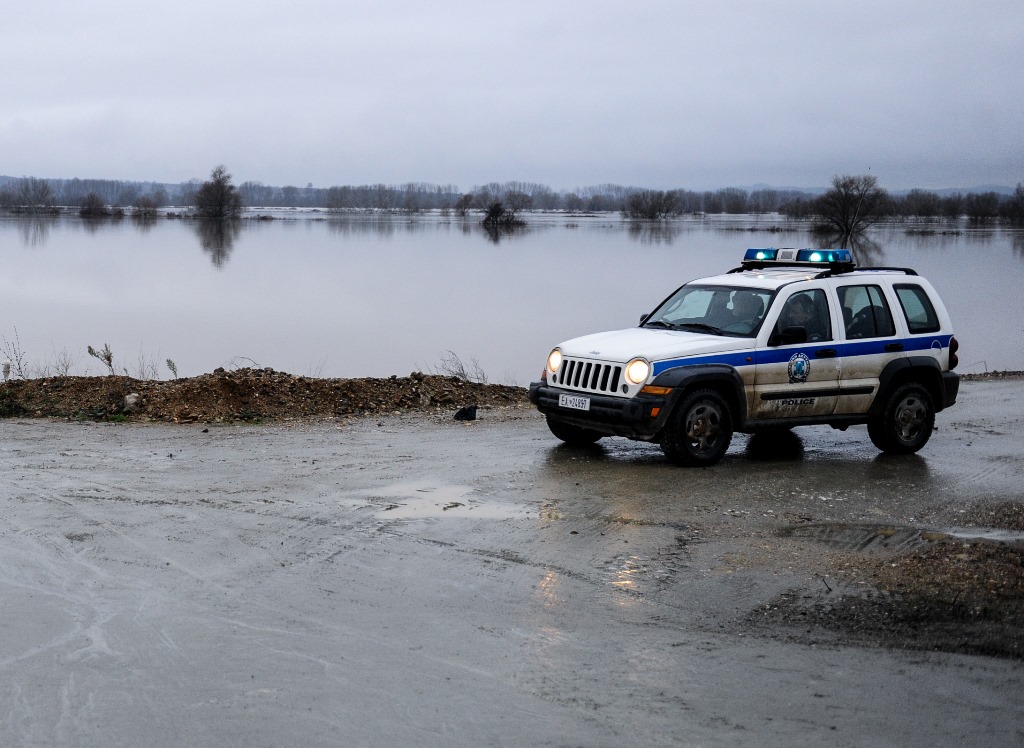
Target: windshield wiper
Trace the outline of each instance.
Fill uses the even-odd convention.
[[[677,329],[678,327],[676,324],[670,323],[663,320],[654,320],[656,321],[645,322],[643,326],[646,327],[662,327],[668,329]]]
[[[677,328],[682,329],[691,330],[699,332],[704,332],[716,335],[721,335],[723,331],[717,327],[702,323],[683,323],[677,326]]]

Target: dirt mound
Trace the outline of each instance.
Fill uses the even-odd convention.
[[[488,407],[526,404],[528,391],[520,387],[474,383],[451,377],[413,373],[409,377],[330,379],[297,376],[267,368],[231,370],[217,369],[213,373],[171,381],[139,380],[123,376],[85,377],[60,377],[13,381],[0,384],[0,416],[83,418],[106,420],[153,420],[179,422],[206,422],[334,417],[406,411],[454,410],[467,405]]]

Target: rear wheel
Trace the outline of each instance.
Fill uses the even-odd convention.
[[[600,439],[604,435],[599,432],[568,424],[555,420],[548,416],[547,419],[547,424],[552,434],[562,441],[571,446],[585,446],[593,444]]]
[[[910,454],[918,451],[927,443],[934,427],[935,411],[931,396],[925,388],[915,383],[907,383],[896,389],[890,397],[883,412],[868,422],[868,433],[875,446],[884,452],[895,454]]]
[[[727,403],[717,392],[710,390],[700,390],[689,394],[680,402],[664,432],[661,443],[661,448],[670,461],[676,464],[695,467],[712,465],[719,461],[728,448],[732,437],[732,417]]]

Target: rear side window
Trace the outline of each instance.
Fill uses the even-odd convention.
[[[924,289],[916,285],[896,285],[894,288],[905,315],[910,333],[915,334],[938,332],[941,328],[933,305]]]
[[[857,339],[894,336],[895,330],[892,315],[881,288],[875,285],[863,285],[861,286],[842,286],[837,289],[843,315],[847,339]]]

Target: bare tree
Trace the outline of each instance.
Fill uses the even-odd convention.
[[[440,361],[435,371],[436,374],[453,377],[463,381],[484,384],[488,384],[488,378],[476,358],[471,358],[469,363],[464,362],[454,351],[448,350],[441,355]]]
[[[868,175],[856,176],[837,176],[832,179],[832,188],[817,200],[816,212],[827,227],[839,235],[844,246],[850,239],[881,220],[889,199],[886,191],[878,186],[876,177]]]
[[[84,218],[100,218],[111,216],[111,211],[100,196],[94,192],[91,192],[83,198],[80,206],[79,215]]]
[[[55,202],[55,196],[52,188],[47,180],[27,177],[18,181],[14,194],[14,201],[16,206],[28,212],[45,212],[53,209]]]
[[[13,341],[9,341],[6,337],[0,336],[0,351],[6,358],[4,373],[4,379],[8,378],[9,372],[13,371],[14,375],[21,379],[28,379],[28,366],[24,349],[22,349],[16,326],[14,328],[14,337]]]
[[[1024,224],[1024,183],[1018,183],[1012,196],[1005,201],[1003,205],[1003,215],[1014,224]]]
[[[460,195],[455,204],[455,210],[457,215],[461,217],[465,217],[473,203],[473,196],[470,192]]]
[[[966,196],[964,208],[969,220],[973,222],[982,222],[991,220],[999,216],[1000,198],[997,193],[989,191],[981,193],[971,193]]]
[[[156,218],[158,206],[157,202],[153,197],[147,196],[142,196],[136,199],[133,208],[133,216],[139,218]]]
[[[936,192],[919,189],[912,189],[894,204],[898,214],[922,218],[932,218],[939,215],[941,210],[941,198]]]
[[[522,211],[530,209],[533,204],[532,196],[520,190],[513,190],[506,191],[503,197],[504,204],[507,211],[511,212],[513,220]]]
[[[231,181],[231,176],[222,164],[214,168],[208,181],[202,183],[194,195],[194,204],[200,218],[219,220],[237,218],[242,209],[242,202],[241,195]]]
[[[662,219],[678,215],[681,211],[681,202],[677,192],[671,191],[638,190],[629,195],[626,201],[625,214],[632,219]]]

